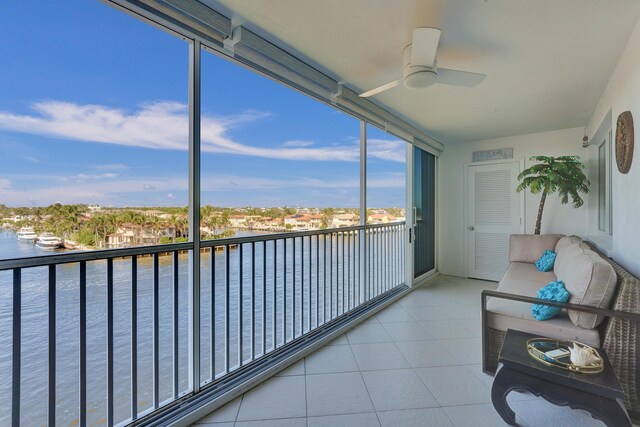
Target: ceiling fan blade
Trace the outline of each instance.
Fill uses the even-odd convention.
[[[402,80],[403,79],[398,79],[368,91],[360,94],[359,96],[362,97],[369,97],[377,94],[392,88],[398,85]]]
[[[474,87],[481,83],[486,77],[487,75],[463,71],[440,68],[437,71],[438,74],[436,83],[441,84],[445,84],[466,87]]]
[[[435,60],[439,41],[441,34],[441,30],[436,28],[417,28],[413,30],[411,53],[411,66],[420,66],[433,67]]]

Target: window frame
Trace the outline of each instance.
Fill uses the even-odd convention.
[[[597,210],[598,214],[597,225],[598,232],[608,236],[612,235],[613,228],[612,223],[612,179],[611,172],[612,150],[612,130],[610,129],[603,136],[594,143],[597,149],[597,194],[598,200],[597,204],[598,208]],[[602,200],[602,193],[604,190],[604,200]],[[604,183],[601,182],[604,176]],[[601,158],[604,154],[604,159]],[[604,166],[604,172],[602,169]]]

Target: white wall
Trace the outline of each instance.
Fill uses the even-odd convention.
[[[515,160],[525,160],[525,168],[531,165],[529,158],[535,155],[545,155],[552,156],[571,155],[586,156],[586,150],[582,148],[582,139],[584,135],[584,127],[561,130],[450,145],[446,147],[439,161],[439,271],[444,274],[466,276],[466,267],[464,263],[465,239],[463,202],[464,186],[463,180],[465,164],[471,162],[473,151],[488,149],[513,147]],[[547,198],[542,223],[542,233],[555,233],[584,235],[587,223],[587,210],[585,206],[578,209],[573,208],[571,204],[562,205],[556,195]],[[527,233],[533,233],[540,199],[540,195],[534,196],[525,192],[525,221]]]
[[[594,135],[607,112],[612,109],[613,131],[615,136],[615,125],[618,115],[622,112],[630,110],[634,118],[635,140],[634,161],[628,174],[619,174],[613,158],[612,173],[613,177],[612,204],[613,233],[612,238],[613,259],[637,276],[640,275],[640,155],[638,147],[640,143],[640,20],[630,37],[626,47],[594,112],[587,127],[587,131],[589,138]]]

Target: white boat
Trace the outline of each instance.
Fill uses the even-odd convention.
[[[58,237],[55,236],[51,233],[44,233],[39,235],[37,239],[35,244],[41,249],[46,250],[53,250],[62,247],[62,240]]]
[[[17,232],[17,236],[18,240],[23,241],[33,242],[33,241],[37,239],[37,235],[31,227],[23,227]]]

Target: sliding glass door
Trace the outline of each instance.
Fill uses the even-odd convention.
[[[413,146],[413,165],[412,218],[413,223],[412,230],[413,268],[413,278],[418,279],[435,269],[435,198],[436,160],[435,156],[415,146]]]

